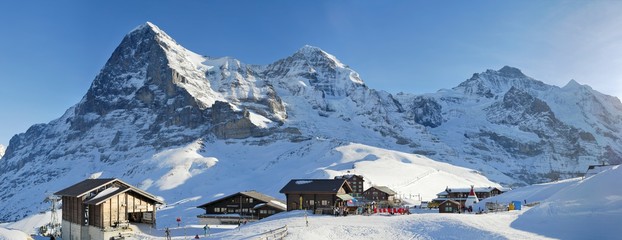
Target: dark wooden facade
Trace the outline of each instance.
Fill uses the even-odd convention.
[[[361,175],[349,174],[345,174],[347,175],[337,176],[333,179],[345,179],[352,188],[352,194],[350,195],[357,196],[364,192],[364,177]]]
[[[205,210],[205,215],[199,215],[199,217],[218,217],[218,215],[233,214],[238,214],[241,218],[248,219],[261,219],[280,212],[286,211],[285,203],[273,197],[254,191],[246,191],[229,195],[202,205],[197,207]]]
[[[286,195],[287,211],[298,210],[311,210],[316,213],[332,214],[333,209],[336,207],[342,207],[346,205],[345,201],[352,198],[349,194],[352,193],[352,189],[345,179],[293,179],[279,191]]]
[[[456,201],[451,200],[447,200],[439,204],[439,213],[456,213],[460,212],[462,205],[462,204]]]
[[[130,222],[155,224],[156,204],[164,204],[152,195],[134,187],[117,179],[88,179],[55,193],[55,195],[60,196],[62,200],[62,216],[63,226],[73,226],[73,230],[62,228],[63,239],[98,239],[105,238],[103,233],[100,234],[92,228],[100,229],[99,232],[112,232],[121,227],[127,227]]]
[[[395,198],[396,192],[395,192],[389,188],[384,186],[373,186],[363,192],[362,196],[367,200],[370,201],[374,201],[378,202],[381,201],[385,201],[391,203],[395,203]]]

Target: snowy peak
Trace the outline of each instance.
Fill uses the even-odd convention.
[[[142,38],[146,39],[150,39],[155,38],[159,40],[158,42],[162,43],[166,43],[168,41],[174,41],[172,38],[157,26],[150,22],[147,22],[137,27],[131,31],[125,36],[128,37],[135,37],[133,38],[139,40]]]
[[[269,79],[274,79],[282,85],[287,85],[290,91],[295,94],[299,93],[301,88],[305,88],[312,87],[311,91],[316,91],[322,93],[322,98],[327,97],[343,97],[348,96],[354,91],[361,88],[367,88],[356,72],[341,62],[334,56],[316,47],[306,45],[297,51],[292,55],[267,66],[264,76]]]
[[[501,68],[501,69],[497,71],[499,74],[499,75],[510,78],[527,78],[527,76],[523,74],[521,70],[520,69],[508,66],[505,66]]]
[[[6,148],[4,148],[6,147],[0,144],[0,159],[4,156]]]
[[[483,96],[487,98],[492,98],[503,94],[513,87],[529,92],[532,90],[542,90],[553,87],[534,79],[523,74],[521,70],[517,68],[505,66],[497,71],[493,70],[488,70],[482,73],[475,73],[471,78],[454,88],[454,90],[471,95]]]
[[[144,30],[156,32],[161,32],[161,31],[157,26],[152,23],[148,21],[143,24],[138,26],[128,33],[129,34],[131,34],[135,32],[146,31]]]
[[[573,79],[572,79],[562,88],[565,89],[576,89],[581,87],[584,85],[582,85]]]
[[[340,62],[335,56],[328,53],[317,47],[312,46],[308,45],[305,45],[296,52],[293,56],[298,56],[306,60],[310,63],[328,63],[331,67],[336,68],[347,68],[347,66]]]

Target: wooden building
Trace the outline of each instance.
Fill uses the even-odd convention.
[[[128,232],[130,223],[146,223],[155,226],[156,222],[156,205],[164,203],[160,200],[146,192],[117,179],[88,179],[59,191],[54,194],[62,198],[62,239],[69,240],[85,240],[110,239]]]
[[[287,211],[307,209],[310,210],[317,214],[332,214],[335,207],[346,207],[346,201],[353,199],[349,194],[352,193],[352,189],[345,179],[294,179],[287,183],[279,192],[286,195]]]
[[[439,204],[439,213],[457,213],[461,211],[462,204],[456,201],[452,200],[446,200]]]
[[[261,219],[286,210],[286,204],[283,202],[273,197],[254,191],[245,191],[229,195],[204,204],[197,207],[205,210],[205,214],[197,216],[202,220],[203,224],[228,224],[237,223],[241,221],[253,221]]]
[[[441,203],[447,200],[453,200],[458,202],[464,205],[469,195],[471,188],[451,188],[447,187],[444,191],[437,194],[437,198],[433,199],[429,205],[429,207],[436,207]],[[505,188],[491,187],[476,187],[472,189],[479,200],[499,195],[509,190]]]
[[[358,197],[363,193],[364,189],[364,179],[362,175],[348,174],[340,176],[335,176],[334,179],[345,179],[352,188],[352,192],[351,196]]]
[[[396,192],[385,186],[373,186],[363,192],[363,197],[367,200],[371,201],[382,202],[384,201],[390,204],[395,203],[396,203],[396,197],[395,199]]]

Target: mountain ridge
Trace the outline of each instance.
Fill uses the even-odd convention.
[[[225,178],[236,168],[250,176],[263,176],[268,171],[281,171],[285,165],[293,170],[288,177],[329,177],[341,171],[357,171],[357,163],[364,161],[384,161],[381,157],[366,156],[346,162],[340,162],[346,155],[333,155],[340,147],[358,144],[418,155],[470,169],[504,185],[521,185],[576,176],[588,166],[605,160],[611,163],[622,163],[622,141],[619,134],[622,127],[622,106],[619,99],[599,93],[588,86],[575,84],[562,88],[546,84],[525,75],[518,69],[509,66],[476,74],[452,89],[422,95],[392,94],[367,87],[359,75],[332,55],[316,47],[304,46],[291,55],[264,66],[246,64],[234,58],[210,58],[187,50],[154,24],[146,23],[129,32],[112,54],[81,101],[67,110],[61,117],[46,124],[38,124],[12,138],[0,165],[0,200],[19,204],[0,215],[0,219],[16,219],[18,212],[34,212],[41,203],[26,196],[16,189],[29,189],[44,192],[59,188],[68,181],[88,177],[95,173],[109,177],[120,177],[145,189],[153,189],[166,196],[188,196],[181,190],[207,179],[227,185],[263,188],[269,192],[278,190]],[[411,186],[404,185],[397,190],[417,191]],[[181,152],[193,153],[191,157],[179,157]],[[284,178],[269,178],[276,182],[289,180]],[[366,174],[373,177],[373,170],[367,169]],[[395,177],[407,179],[406,173]],[[245,147],[257,152],[245,152]],[[192,194],[203,195],[193,189]]]

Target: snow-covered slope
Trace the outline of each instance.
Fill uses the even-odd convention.
[[[475,75],[454,89],[418,96],[407,94],[394,95],[368,88],[357,73],[332,55],[316,47],[305,46],[291,55],[266,66],[249,65],[232,58],[216,58],[199,55],[182,47],[155,25],[146,23],[127,34],[95,79],[82,100],[51,123],[35,125],[12,138],[0,165],[0,202],[12,203],[0,205],[0,220],[16,220],[42,210],[47,206],[41,202],[47,195],[90,176],[116,177],[161,196],[170,204],[159,216],[165,219],[178,213],[176,206],[190,207],[233,191],[256,189],[274,195],[290,178],[330,177],[348,170],[363,174],[374,184],[391,186],[405,194],[432,196],[447,186],[494,185],[477,172],[505,185],[521,184],[571,176],[581,172],[588,164],[619,161],[622,150],[620,136],[622,105],[619,100],[574,83],[562,88],[551,86],[525,76],[517,69],[508,67]],[[449,167],[429,159],[438,160],[471,169]],[[185,210],[189,217],[197,211]]]
[[[32,239],[30,236],[23,232],[19,230],[9,229],[0,227],[0,239],[3,240],[25,240]]]
[[[530,203],[540,203],[529,209],[510,225],[514,228],[535,233],[548,237],[559,239],[608,239],[617,238],[619,221],[622,217],[622,190],[617,186],[617,182],[622,178],[622,167],[616,165],[610,167],[602,172],[587,178],[575,178],[562,181],[533,185],[512,190],[506,194],[486,199],[479,203],[478,207],[484,208],[486,202],[508,203],[512,201],[526,201]]]
[[[609,239],[618,237],[619,222],[622,217],[622,190],[616,184],[622,177],[622,168],[615,166],[610,169],[581,181],[576,182],[560,190],[537,206],[524,214],[511,225],[515,228],[537,233],[545,236],[562,239]]]
[[[541,202],[532,208],[523,206],[523,210],[482,214],[439,214],[420,212],[405,216],[391,216],[383,215],[339,217],[315,216],[308,217],[308,227],[305,221],[304,213],[300,211],[276,215],[241,229],[218,233],[214,237],[225,239],[249,238],[258,232],[264,232],[287,225],[289,229],[288,235],[298,239],[430,239],[458,239],[467,236],[472,239],[619,239],[619,221],[622,217],[622,191],[616,184],[622,177],[622,167],[615,166],[603,172],[586,179],[579,178],[524,187],[487,199],[479,203],[482,208],[486,202],[506,203],[517,200],[521,201],[526,200],[530,203]]]
[[[0,159],[4,156],[6,148],[5,147],[5,146],[0,144]]]

